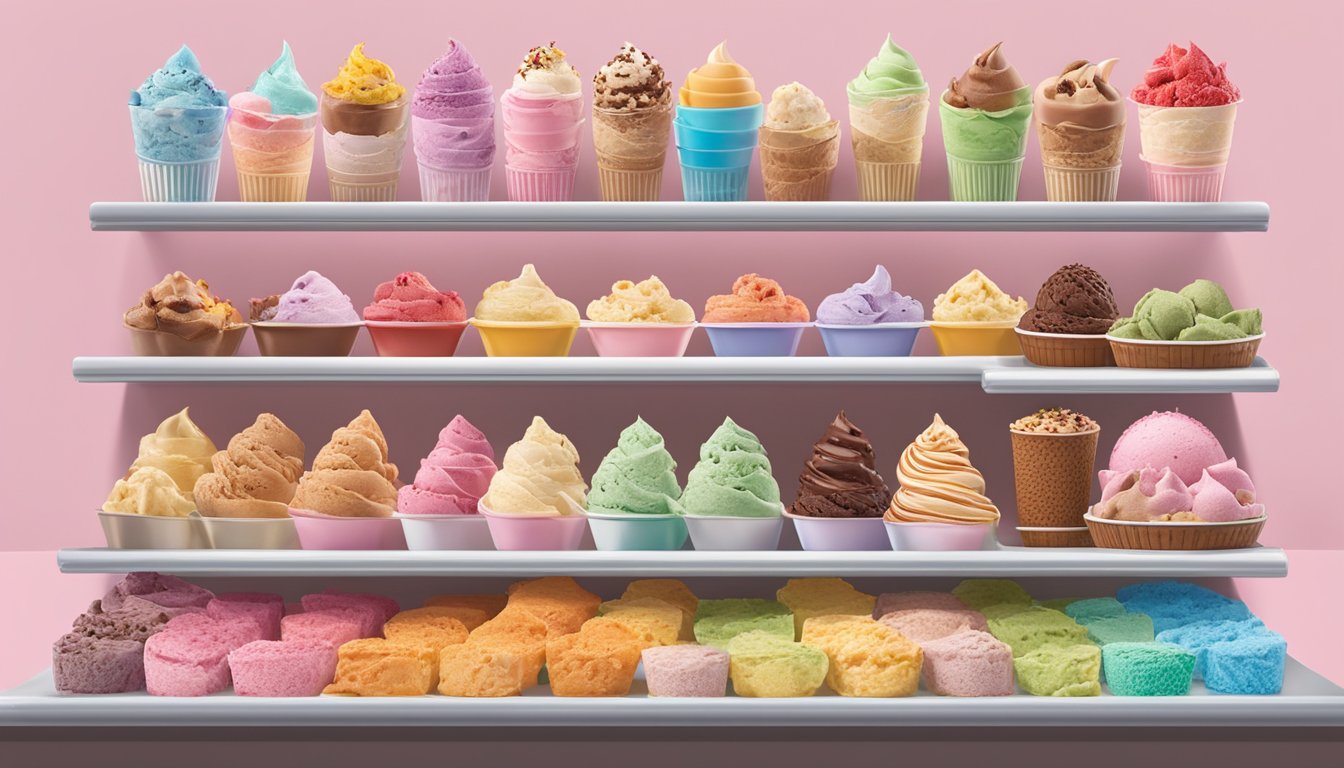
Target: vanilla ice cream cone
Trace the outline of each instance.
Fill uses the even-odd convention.
[[[660,195],[662,175],[671,128],[672,111],[670,103],[633,111],[617,111],[593,108],[593,135],[603,199],[610,201],[636,201],[657,200]]]

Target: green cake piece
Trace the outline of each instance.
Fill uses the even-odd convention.
[[[1102,661],[1108,688],[1112,694],[1120,696],[1178,696],[1188,694],[1191,685],[1195,663],[1195,655],[1178,645],[1152,642],[1115,642],[1102,647]]]
[[[1114,643],[1145,643],[1152,642],[1155,636],[1153,621],[1148,615],[1140,613],[1127,613],[1120,616],[1095,619],[1085,624],[1089,639],[1099,645],[1104,646]]]
[[[1095,619],[1116,617],[1123,616],[1126,612],[1124,605],[1114,598],[1109,597],[1080,600],[1072,603],[1063,609],[1064,613],[1079,623],[1085,625]]]
[[[1067,607],[1073,603],[1081,601],[1083,598],[1070,597],[1068,598],[1058,598],[1042,601],[1038,603],[1040,606],[1054,610],[1065,612]]]
[[[969,579],[963,581],[952,590],[953,594],[968,607],[979,611],[987,607],[999,604],[1012,604],[1031,605],[1033,601],[1030,595],[1015,581],[995,579]]]
[[[1014,659],[1014,667],[1019,687],[1028,694],[1042,696],[1082,697],[1100,695],[1101,649],[1090,643],[1062,646],[1046,646]]]
[[[737,635],[728,643],[727,650],[730,656],[730,674],[735,695],[748,697],[779,698],[812,696],[824,681],[829,667],[829,657],[822,651],[793,641],[792,623],[789,618],[788,632],[781,636],[777,632],[757,630]]]
[[[985,607],[979,611],[988,619],[993,618],[1004,618],[1016,614],[1024,612],[1034,607],[1030,604],[1012,603],[1000,603]],[[1048,610],[1043,606],[1039,606],[1043,609]]]
[[[1006,616],[987,617],[988,628],[994,636],[1011,647],[1015,659],[1047,646],[1071,646],[1077,644],[1087,644],[1087,629],[1062,613],[1039,606],[1033,606]]]
[[[747,632],[760,631],[777,635],[790,641],[794,641],[795,629],[792,613],[780,602],[762,599],[721,599],[699,601],[694,626],[694,636],[700,644],[726,651],[729,642],[736,636]]]

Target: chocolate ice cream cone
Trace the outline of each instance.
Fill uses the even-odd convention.
[[[660,198],[662,172],[670,134],[672,114],[671,104],[664,104],[652,108],[629,111],[617,111],[593,108],[593,135],[603,199],[609,201],[651,201]]]
[[[906,201],[915,199],[929,102],[928,93],[919,93],[895,98],[877,98],[862,106],[850,103],[851,134],[861,198],[866,201]]]
[[[1088,509],[1099,430],[1095,429],[1089,432],[1069,433],[1033,433],[1011,430],[1019,526],[1032,528],[1078,529],[1086,526],[1084,515]],[[1029,546],[1077,546],[1077,533],[1062,531],[1056,537],[1045,531],[1035,531]]]
[[[764,126],[760,128],[760,152],[766,199],[774,201],[824,201],[830,198],[830,183],[838,158],[839,137],[837,120],[802,131],[775,130]]]

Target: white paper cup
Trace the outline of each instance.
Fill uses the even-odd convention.
[[[99,520],[104,532],[108,547],[112,549],[209,549],[210,545],[203,528],[198,514],[194,512],[184,517],[168,517],[99,511]]]
[[[395,518],[400,519],[408,549],[415,551],[474,550],[495,550],[487,520],[479,514],[461,515],[409,515],[397,514]]]
[[[702,551],[773,551],[777,549],[784,522],[782,504],[781,515],[769,517],[739,517],[683,515],[694,549]]]

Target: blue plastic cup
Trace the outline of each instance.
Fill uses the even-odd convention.
[[[679,105],[676,110],[676,119],[688,127],[716,131],[757,131],[763,123],[764,104],[756,104],[747,107],[725,108],[699,108]]]
[[[716,356],[764,356],[787,357],[795,355],[803,333],[813,323],[701,323],[707,333]]]
[[[685,148],[678,146],[677,150],[681,165],[697,168],[710,169],[729,169],[749,166],[755,147],[749,146],[744,148],[729,150],[700,150]]]
[[[756,146],[759,139],[759,129],[732,131],[707,130],[693,127],[679,121],[673,121],[673,126],[676,146],[694,150],[738,150]]]
[[[924,322],[902,322],[867,325],[843,325],[817,324],[829,356],[884,357],[903,357],[911,354],[920,330],[928,325]]]
[[[684,201],[692,202],[736,202],[748,200],[749,169],[747,165],[734,168],[708,169],[690,166],[683,164],[681,170]]]

